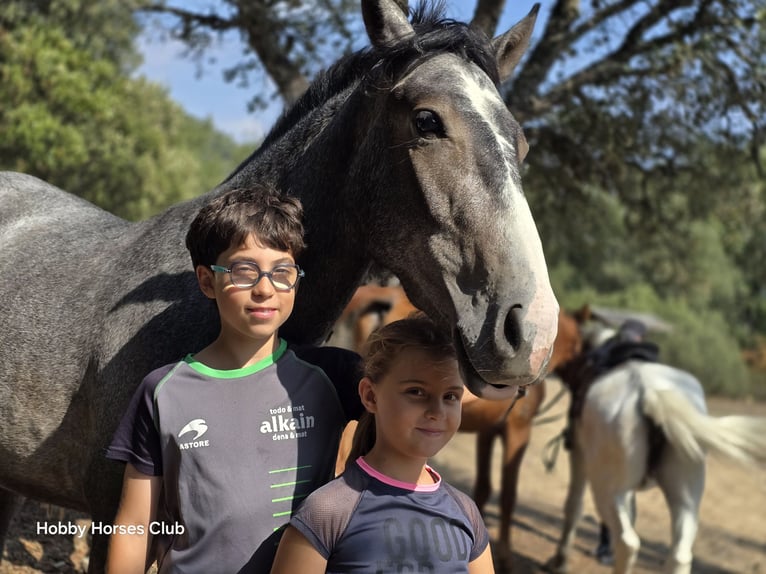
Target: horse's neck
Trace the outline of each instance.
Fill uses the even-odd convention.
[[[185,247],[185,239],[189,226],[201,207],[220,191],[214,190],[205,194],[184,202],[172,206],[160,213],[148,219],[130,224],[130,231],[126,232],[125,237],[126,241],[143,243],[142,252],[151,251],[156,251],[158,257],[172,267],[178,267],[182,270],[190,270],[189,265],[188,252]],[[165,267],[158,262],[158,267]],[[180,260],[178,254],[182,254]]]
[[[358,141],[368,120],[359,117],[368,113],[362,110],[360,94],[349,90],[316,109],[268,147],[257,152],[222,185],[218,192],[258,182],[269,183],[277,189],[299,198],[303,204],[307,248],[298,261],[306,272],[306,279],[301,283],[294,314],[282,330],[288,338],[303,342],[318,342],[324,339],[371,265],[365,242],[365,233],[356,222],[360,220],[359,211],[364,208],[360,196],[359,169],[351,170],[349,164],[375,160],[359,158]],[[372,192],[373,181],[365,193]]]

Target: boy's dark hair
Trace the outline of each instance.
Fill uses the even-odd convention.
[[[190,253],[194,268],[200,265],[208,266],[216,263],[218,256],[233,245],[239,245],[251,234],[265,247],[290,252],[296,259],[305,247],[302,205],[297,198],[282,195],[271,188],[261,184],[247,188],[235,189],[213,199],[201,209],[191,224],[186,236],[186,246]]]
[[[442,331],[423,311],[415,311],[405,318],[386,325],[373,332],[364,346],[363,357],[363,376],[368,377],[374,383],[387,374],[397,356],[407,349],[417,349],[427,354],[434,361],[457,358],[455,347],[449,333]],[[359,419],[347,461],[351,462],[368,453],[375,443],[376,436],[374,415],[366,410]]]

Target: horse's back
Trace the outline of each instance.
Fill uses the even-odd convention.
[[[82,214],[90,214],[95,217],[104,217],[108,219],[119,219],[91,203],[71,193],[65,191],[41,179],[31,175],[17,172],[0,171],[0,201],[3,207],[0,213],[0,222],[24,215],[31,211],[38,211],[42,210],[59,212],[72,210]]]
[[[0,355],[6,368],[0,377],[11,377],[15,370],[12,365],[35,364],[49,357],[55,360],[66,356],[66,362],[73,361],[74,346],[69,344],[86,337],[88,328],[95,328],[93,318],[103,282],[120,278],[107,279],[109,262],[123,255],[122,236],[130,224],[84,200],[32,176],[9,172],[0,172],[0,296],[7,307],[0,318]],[[61,354],[44,355],[42,349],[48,352],[62,350]]]
[[[701,412],[706,412],[704,390],[699,381],[691,374],[678,368],[660,363],[631,360],[609,371],[596,379],[588,392],[588,401],[606,412],[608,418],[614,417],[626,404],[637,405],[646,391],[673,391],[681,394]]]
[[[34,176],[12,172],[0,172],[0,244],[4,245],[0,257],[0,265],[5,266],[16,249],[25,253],[34,247],[35,243],[50,241],[62,247],[72,239],[88,237],[112,227],[126,224],[127,222],[70,193],[64,191]]]

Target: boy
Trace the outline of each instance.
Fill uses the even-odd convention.
[[[305,496],[332,478],[338,441],[347,420],[358,418],[362,408],[356,393],[359,357],[354,353],[334,348],[293,348],[278,337],[278,330],[291,314],[302,271],[295,262],[304,247],[301,204],[294,198],[283,197],[266,188],[232,190],[204,206],[190,226],[186,240],[200,289],[218,308],[221,327],[218,337],[208,346],[181,361],[152,371],[141,383],[117,431],[106,456],[126,463],[122,496],[106,567],[110,574],[142,572],[157,557],[160,572],[269,572],[284,523]]]

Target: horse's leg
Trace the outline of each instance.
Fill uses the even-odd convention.
[[[603,521],[600,523],[598,544],[596,550],[596,557],[599,562],[605,565],[613,565],[614,557],[612,550],[611,535],[608,527]],[[635,492],[630,492],[630,516],[631,524],[635,527],[637,513],[636,508],[636,501]]]
[[[504,438],[502,475],[501,480],[500,513],[500,528],[498,542],[498,562],[503,564],[511,570],[512,557],[511,528],[512,518],[516,502],[519,473],[523,457],[529,441],[529,427],[524,428],[520,427],[510,431],[507,426]]]
[[[522,461],[530,440],[531,434],[532,421],[544,396],[544,389],[541,385],[533,389],[516,404],[508,415],[503,430],[503,460],[501,480],[499,545],[498,552],[500,560],[504,560],[506,565],[510,568],[512,555],[511,531],[512,519],[517,498],[518,483]]]
[[[656,472],[657,481],[664,495],[670,510],[672,535],[672,544],[670,554],[666,562],[664,571],[671,574],[687,574],[691,572],[693,556],[692,547],[697,533],[699,505],[704,491],[705,475],[705,462],[692,462],[678,455],[672,448],[668,448]]]
[[[476,438],[476,479],[474,489],[473,498],[479,510],[483,516],[485,507],[491,492],[491,460],[495,437],[497,433],[495,428],[486,428],[478,431]]]
[[[595,504],[600,515],[610,534],[614,556],[613,561],[613,574],[628,574],[632,569],[637,557],[640,546],[640,539],[633,525],[632,491],[624,491],[616,494],[594,481],[591,485]]]
[[[582,513],[583,498],[586,482],[585,454],[578,437],[578,429],[574,427],[573,432],[574,440],[569,454],[570,470],[570,478],[564,510],[564,521],[561,534],[556,553],[546,564],[546,569],[550,572],[563,573],[568,571],[568,561],[577,525]]]
[[[9,530],[13,517],[23,501],[22,497],[10,491],[0,489],[0,557],[2,556],[5,540]]]

